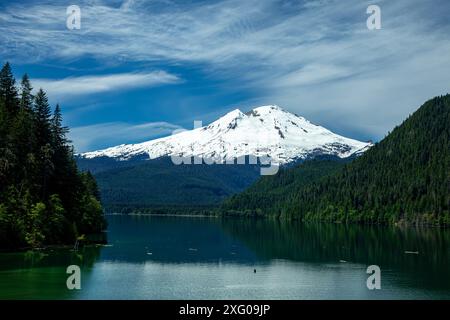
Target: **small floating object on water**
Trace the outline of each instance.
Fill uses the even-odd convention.
[[[347,261],[343,260],[338,261],[341,263],[347,263]]]
[[[152,255],[152,253],[151,252],[147,252],[147,255]]]
[[[408,254],[417,254],[418,256],[419,252],[420,251],[406,251],[403,253]]]
[[[254,269],[254,273],[256,273],[256,269]]]
[[[190,251],[198,251],[198,249],[192,248],[187,249]]]
[[[235,255],[237,253],[233,252],[230,252],[231,255]]]

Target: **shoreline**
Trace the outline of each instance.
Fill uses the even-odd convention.
[[[313,219],[308,220],[296,219],[287,219],[271,216],[262,216],[240,215],[235,215],[213,214],[209,215],[201,214],[176,214],[172,213],[168,214],[154,213],[108,213],[104,216],[151,216],[174,217],[199,218],[220,218],[243,219],[253,219],[274,220],[286,222],[314,223],[340,225],[350,225],[371,226],[386,227],[409,228],[443,229],[450,229],[450,225],[445,225],[419,224],[402,220],[394,223],[380,223],[358,222],[353,222],[329,221]]]
[[[57,250],[72,250],[76,252],[80,249],[74,249],[75,244],[48,244],[40,247],[35,248],[31,247],[26,247],[6,249],[0,249],[0,254],[15,253],[19,253],[31,251],[38,252],[43,252],[54,249]],[[81,246],[79,248],[87,247],[92,246],[101,246],[108,245],[107,240],[101,240],[97,241],[95,240],[90,239],[79,242]],[[109,230],[103,230],[100,234],[106,234]],[[90,234],[86,237],[100,235],[98,234]]]
[[[108,213],[104,215],[107,216],[156,216],[177,217],[183,217],[206,218],[210,217],[211,218],[218,218],[222,216],[215,214],[210,215],[200,214],[176,214],[172,213],[168,214],[164,214],[158,213],[159,214],[153,213]]]
[[[410,223],[403,221],[390,224],[355,222],[338,222],[314,220],[286,219],[282,219],[270,216],[247,216],[212,214],[213,215],[197,214],[177,214],[136,213],[105,213],[104,216],[144,216],[167,217],[194,218],[228,219],[241,219],[264,220],[272,220],[280,222],[289,223],[323,224],[326,225],[358,225],[362,227],[388,227],[402,229],[422,229],[449,230],[450,226]],[[0,254],[10,254],[31,251],[42,252],[53,249],[73,249],[75,245],[71,244],[51,244],[38,248],[29,247],[1,250],[0,249]],[[94,246],[101,246],[108,245],[108,242],[93,241],[89,241],[83,245],[83,247]],[[109,233],[108,228],[101,233]],[[77,250],[74,249],[75,253]]]

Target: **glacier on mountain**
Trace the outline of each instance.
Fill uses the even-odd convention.
[[[152,159],[168,156],[174,157],[194,157],[206,159],[214,159],[215,163],[223,163],[247,156],[253,156],[258,158],[270,157],[271,161],[281,165],[311,157],[327,155],[343,158],[360,154],[372,146],[371,142],[363,142],[337,135],[323,127],[314,124],[302,117],[291,113],[275,105],[257,107],[246,114],[237,109],[232,111],[208,125],[178,133],[170,136],[136,144],[125,144],[101,150],[83,153],[79,156],[89,159],[99,157],[108,157],[123,161],[139,156],[143,156]]]

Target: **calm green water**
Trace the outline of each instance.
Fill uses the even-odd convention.
[[[109,224],[108,238],[110,246],[87,247],[79,251],[61,250],[8,254],[0,254],[0,299],[233,299],[450,299],[450,231],[434,229],[408,229],[317,224],[285,223],[263,220],[138,216],[108,216]],[[69,291],[66,287],[66,267],[73,264],[79,265],[81,269],[81,290]],[[378,265],[381,269],[381,290],[369,291],[366,286],[366,268],[370,265]],[[413,251],[419,254],[409,254],[404,251]]]

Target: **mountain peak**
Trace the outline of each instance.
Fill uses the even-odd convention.
[[[229,112],[225,115],[218,119],[218,120],[222,120],[224,122],[228,122],[245,117],[245,114],[239,109],[235,109]]]
[[[103,150],[85,153],[81,157],[92,158],[104,156],[124,160],[138,156],[141,158],[147,156],[151,159],[173,155],[186,157],[193,156],[206,158],[210,157],[224,161],[250,155],[257,157],[270,156],[273,161],[282,164],[319,155],[331,155],[343,158],[360,153],[372,145],[340,136],[320,126],[315,125],[303,118],[284,110],[276,105],[267,105],[255,108],[245,114],[239,109],[233,110],[201,129],[186,131],[181,134],[153,140],[138,144],[117,146]]]
[[[265,106],[260,106],[253,109],[253,110],[258,111],[272,111],[270,110],[284,111],[284,109],[277,105],[263,105]]]
[[[241,117],[245,114],[239,109],[237,108],[229,112],[220,118],[232,118]]]
[[[283,112],[287,112],[286,111],[277,105],[266,105],[264,106],[256,107],[247,113],[247,115],[254,115],[252,116],[260,115],[264,115],[270,113],[279,111]]]
[[[217,129],[223,129],[227,128],[230,129],[234,129],[237,125],[240,120],[245,117],[245,115],[242,111],[238,109],[234,109],[218,119],[206,127],[208,129],[216,128]]]

